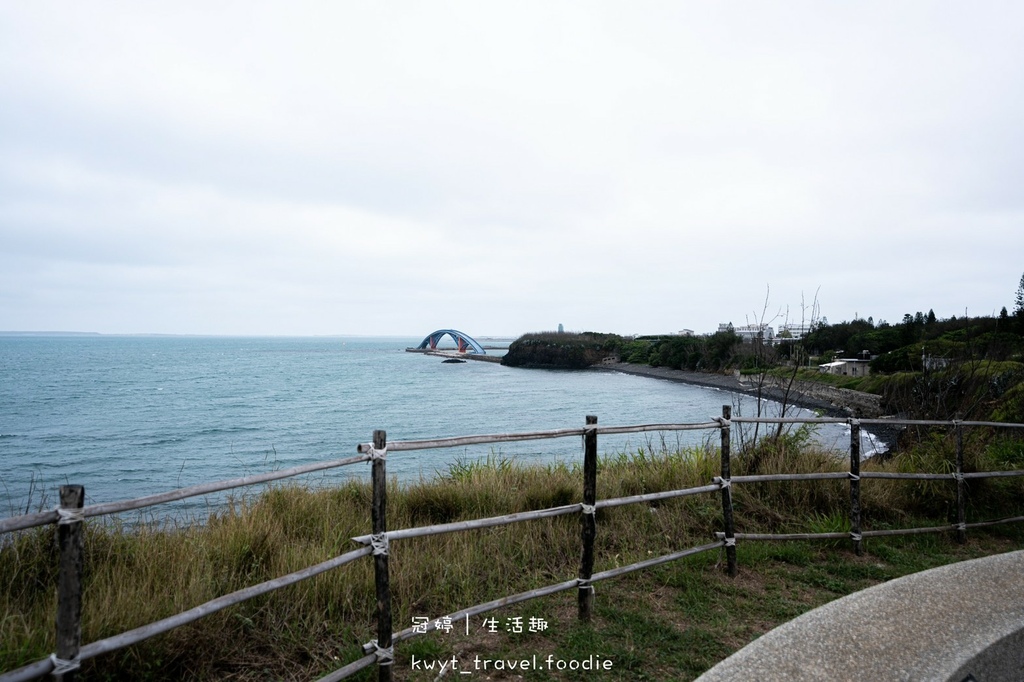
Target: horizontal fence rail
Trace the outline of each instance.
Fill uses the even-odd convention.
[[[85,517],[93,517],[131,511],[207,494],[260,484],[358,463],[369,460],[368,456],[356,456],[343,459],[302,465],[272,472],[202,484],[134,499],[110,503],[90,505],[82,508],[81,514]],[[58,522],[60,513],[56,509],[13,517],[0,520],[0,533],[26,529]]]
[[[662,431],[706,430],[718,427],[718,422],[712,421],[707,423],[687,424],[652,424],[610,427],[562,429],[510,434],[486,434],[447,438],[388,442],[388,452],[408,451],[469,446],[474,445],[552,439],[585,435],[589,430],[601,434],[620,434]],[[357,445],[357,451],[361,453],[370,453],[373,449],[371,442]]]
[[[725,548],[729,575],[736,575],[736,541],[825,540],[851,540],[858,554],[863,538],[955,531],[962,542],[967,529],[1024,521],[1024,516],[966,523],[964,505],[966,481],[985,478],[1024,476],[1024,471],[963,472],[962,430],[966,427],[1024,428],[1020,423],[875,419],[731,417],[731,406],[723,406],[723,415],[705,423],[598,426],[596,417],[588,417],[585,427],[506,434],[490,434],[423,440],[387,442],[384,431],[374,431],[374,442],[357,445],[358,456],[298,466],[274,472],[197,485],[132,500],[83,506],[84,492],[80,486],[62,486],[59,508],[0,520],[0,534],[58,523],[61,554],[60,583],[58,587],[57,651],[48,658],[0,675],[0,682],[37,679],[48,674],[70,681],[81,662],[140,642],[252,598],[292,585],[368,556],[374,557],[378,609],[377,638],[363,646],[364,656],[322,678],[321,682],[340,680],[376,663],[380,680],[390,680],[395,644],[433,630],[435,619],[422,628],[408,628],[392,634],[388,556],[390,542],[456,532],[463,532],[573,514],[580,514],[582,554],[579,577],[462,609],[445,616],[453,621],[536,598],[577,588],[580,620],[590,620],[595,583],[704,552]],[[363,462],[371,462],[373,495],[372,508],[373,533],[351,538],[362,547],[307,568],[224,595],[188,610],[117,635],[79,646],[81,585],[82,527],[86,518],[134,510],[196,496],[274,481]],[[479,519],[393,530],[386,530],[386,462],[388,453],[567,437],[584,438],[583,503]],[[709,485],[616,498],[596,499],[597,435],[686,430],[719,430],[721,437],[721,473]],[[596,510],[707,493],[721,493],[724,531],[714,532],[715,541],[601,572],[593,572]],[[841,480],[850,483],[850,532],[766,534],[734,532],[732,484]],[[730,457],[731,425],[756,423],[777,424],[849,423],[851,430],[849,471],[731,476]],[[861,530],[859,487],[862,479],[949,480],[957,484],[958,523],[934,527],[875,530]],[[860,426],[870,424],[953,427],[958,441],[953,473],[860,472]]]
[[[531,520],[553,517],[581,511],[582,504],[574,504],[554,508],[518,513],[460,522],[455,522],[386,532],[389,540],[405,539],[505,525]],[[356,543],[371,544],[374,535],[364,535],[352,538]]]

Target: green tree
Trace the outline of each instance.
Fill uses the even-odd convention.
[[[1014,315],[1019,317],[1024,316],[1024,275],[1022,275],[1016,294]]]
[[[1000,311],[997,321],[996,329],[1000,332],[1005,332],[1010,330],[1010,321],[1007,309],[1004,305]]]
[[[918,312],[916,317],[908,313],[904,315],[903,320],[899,328],[899,345],[904,346],[916,342],[920,337],[920,328],[923,327],[924,318],[922,313]]]

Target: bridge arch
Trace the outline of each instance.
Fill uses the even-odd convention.
[[[446,335],[452,337],[458,348],[459,352],[468,352],[480,354],[486,354],[486,352],[480,343],[465,333],[454,329],[442,329],[429,334],[420,344],[417,349],[422,350],[429,349],[431,350],[436,349],[438,342]]]

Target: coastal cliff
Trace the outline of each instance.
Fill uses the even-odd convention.
[[[592,332],[574,333],[563,333],[551,332],[527,334],[513,342],[502,359],[502,364],[511,367],[555,369],[585,369],[611,358],[617,358],[617,352],[623,340],[619,335]]]

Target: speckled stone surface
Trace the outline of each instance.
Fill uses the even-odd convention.
[[[819,607],[763,635],[698,678],[700,682],[736,681],[861,680],[889,681],[962,680],[970,673],[980,682],[999,680],[1024,680],[1024,550],[949,565],[883,583]]]

